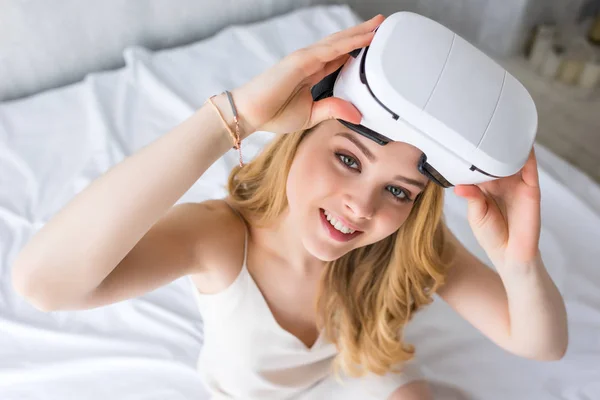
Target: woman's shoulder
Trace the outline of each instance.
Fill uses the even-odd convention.
[[[192,212],[205,214],[201,220],[203,225],[197,229],[203,231],[196,250],[198,254],[196,267],[191,275],[193,281],[202,293],[216,293],[228,287],[235,279],[241,270],[244,259],[244,250],[246,231],[246,224],[237,213],[238,211],[227,198],[213,199],[198,203]]]

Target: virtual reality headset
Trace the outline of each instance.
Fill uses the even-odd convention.
[[[354,50],[346,63],[339,69],[326,77],[310,90],[315,101],[332,96],[339,97],[353,104],[362,114],[360,125],[338,120],[347,127],[381,145],[394,141],[407,142],[423,152],[417,167],[420,172],[439,185],[446,188],[459,184],[475,184],[515,174],[523,167],[533,146],[537,128],[537,111],[531,96],[521,83],[493,60],[458,35],[433,20],[411,12],[398,12],[387,17],[377,29],[369,47]]]

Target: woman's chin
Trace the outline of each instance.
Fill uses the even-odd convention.
[[[342,249],[332,247],[331,244],[324,243],[317,238],[317,242],[305,243],[305,247],[308,252],[313,256],[319,260],[324,262],[328,262],[333,261],[343,256],[346,252],[339,251]]]

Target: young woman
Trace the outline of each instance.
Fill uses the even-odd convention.
[[[198,368],[214,398],[275,399],[292,398],[431,399],[431,392],[413,360],[414,348],[403,341],[403,327],[437,293],[461,315],[501,347],[520,356],[543,360],[561,359],[567,347],[566,313],[562,298],[545,270],[538,248],[540,229],[540,196],[534,152],[519,174],[491,182],[455,187],[455,193],[468,199],[468,219],[477,239],[495,265],[498,274],[469,253],[443,224],[443,190],[416,171],[420,150],[400,141],[381,146],[344,127],[337,119],[360,123],[361,115],[353,105],[334,97],[313,103],[310,88],[345,62],[350,51],[369,44],[382,15],[333,35],[295,52],[232,93],[240,119],[242,141],[257,129],[280,134],[251,162],[230,172],[227,198],[173,206],[204,172],[233,145],[219,114],[233,127],[233,110],[225,94],[213,98],[216,109],[207,103],[175,129],[113,167],[79,194],[32,238],[16,259],[13,277],[15,288],[40,310],[75,310],[102,306],[137,296],[188,275],[197,289],[194,295],[204,317],[205,341]]]

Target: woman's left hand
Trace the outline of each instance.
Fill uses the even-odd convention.
[[[532,263],[539,255],[539,243],[541,222],[540,203],[541,197],[539,185],[537,165],[534,149],[532,148],[528,160],[522,169],[514,175],[474,185],[457,185],[454,190],[455,194],[466,199],[468,203],[468,221],[477,240],[497,268],[509,264],[515,264]]]

